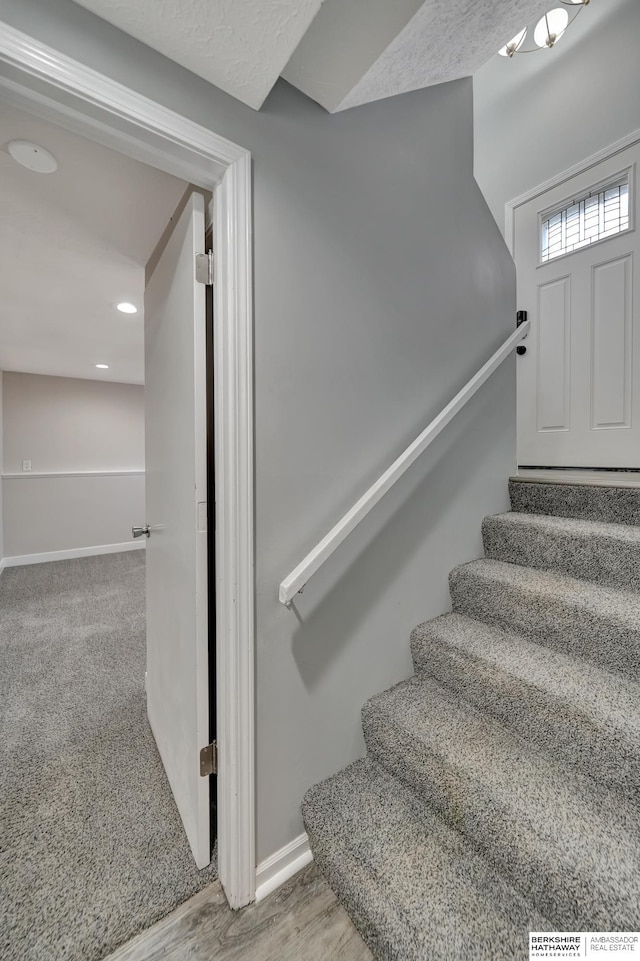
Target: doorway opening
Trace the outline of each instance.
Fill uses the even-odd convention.
[[[166,172],[216,192],[213,231],[217,262],[213,297],[215,308],[214,357],[215,422],[214,437],[216,486],[216,629],[218,769],[218,874],[230,907],[239,908],[255,899],[255,757],[254,626],[255,591],[254,562],[252,242],[251,154],[240,146],[99,73],[20,31],[0,22],[0,98]]]
[[[211,230],[212,196],[181,180],[0,101],[4,147],[0,186],[5,214],[0,241],[6,271],[0,325],[3,413],[3,568],[0,590],[3,731],[4,835],[11,876],[5,877],[13,947],[21,957],[50,955],[65,943],[66,957],[101,957],[215,878],[215,784],[197,770],[198,749],[209,741],[211,717],[215,720],[215,685],[210,691],[207,662],[215,664],[215,618],[208,630],[209,604],[215,616],[215,580],[208,595],[207,557],[215,557],[214,526],[207,523],[208,494],[213,485],[213,392],[211,360],[212,296],[195,279],[194,242],[204,252],[206,222]],[[194,778],[177,770],[174,759],[191,748],[173,733],[190,728],[179,681],[200,686],[187,700],[200,711],[191,730]],[[200,825],[190,823],[191,808],[181,795],[195,784],[206,807]],[[34,284],[28,255],[38,236],[51,238]],[[194,497],[194,471],[200,474],[190,533],[182,522]],[[188,676],[179,676],[199,638],[198,662]],[[162,667],[172,657],[177,664],[163,690]],[[51,158],[46,172],[30,163],[34,154]],[[195,624],[198,598],[203,606],[201,623]],[[184,477],[174,469],[181,459]]]

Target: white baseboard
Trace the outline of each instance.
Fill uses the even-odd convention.
[[[1,559],[0,560],[0,575],[4,569],[6,565],[5,559],[3,558]]]
[[[0,572],[3,568],[42,563],[53,561],[129,551],[146,548],[146,542],[125,542],[120,543],[49,552],[5,557],[0,563]]]
[[[314,859],[311,851],[307,834],[303,833],[259,864],[256,871],[256,902],[260,901],[283,884]]]

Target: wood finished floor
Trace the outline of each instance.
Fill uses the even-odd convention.
[[[219,882],[207,887],[161,921],[117,950],[105,961],[295,961],[372,961],[373,956],[313,863],[263,901],[237,912],[229,910]]]

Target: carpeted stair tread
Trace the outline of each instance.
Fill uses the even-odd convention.
[[[434,810],[470,841],[561,930],[637,930],[640,923],[640,838],[636,805],[621,792],[609,789],[557,762],[536,746],[509,732],[505,727],[427,677],[415,677],[368,701],[362,711],[365,739],[370,756],[413,791],[427,812]]]
[[[610,670],[633,678],[637,676],[640,657],[640,593],[603,586],[555,572],[547,572],[489,559],[481,559],[454,568],[449,577],[450,589],[454,611],[529,637],[551,648],[584,657]]]
[[[413,793],[370,760],[359,761],[308,791],[301,808],[316,861],[379,961],[466,961],[509,961],[526,955],[529,930],[552,930],[553,926],[474,850],[473,846],[434,813],[417,806]]]
[[[550,650],[526,638],[453,612],[420,625],[411,634],[411,649],[416,672],[423,672],[541,747],[554,757],[576,766],[589,775],[605,783],[618,784],[636,791],[640,785],[640,683],[610,673],[577,657]]]
[[[603,585],[640,591],[640,527],[540,514],[510,512],[485,518],[482,527],[485,555],[490,558],[543,570],[552,570]]]
[[[549,483],[540,483],[511,479],[509,483],[509,493],[513,510],[533,514],[545,514],[636,526],[640,525],[640,488],[632,488],[583,484]]]

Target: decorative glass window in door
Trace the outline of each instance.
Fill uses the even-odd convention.
[[[541,263],[546,262],[617,234],[629,229],[630,225],[629,208],[629,177],[628,172],[623,178],[601,187],[549,214],[543,215],[541,226]]]

